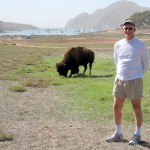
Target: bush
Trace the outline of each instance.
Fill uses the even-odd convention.
[[[0,133],[0,141],[4,141],[2,142],[6,141],[10,141],[14,139],[13,138],[12,134]]]
[[[8,89],[14,92],[25,92],[27,90],[25,86],[23,85],[14,85]]]

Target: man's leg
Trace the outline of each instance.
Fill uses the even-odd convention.
[[[115,132],[111,137],[107,138],[106,139],[107,142],[118,142],[124,139],[123,138],[123,137],[121,129],[122,112],[123,105],[125,100],[125,98],[118,98],[114,96],[114,104],[113,106],[114,116],[116,128],[116,131]]]
[[[132,100],[132,105],[134,110],[135,116],[135,127],[136,125],[135,133],[132,139],[129,143],[129,144],[133,145],[138,144],[138,143],[141,139],[141,133],[140,133],[143,120],[143,116],[141,106],[141,99],[135,99],[137,100]]]
[[[120,98],[114,97],[114,103],[113,107],[114,113],[114,117],[116,125],[121,125],[122,115],[122,110],[125,99],[126,98]]]
[[[137,127],[141,127],[143,120],[143,118],[141,106],[141,100],[139,99],[135,100],[132,100],[132,105],[134,110],[135,116],[135,123]]]

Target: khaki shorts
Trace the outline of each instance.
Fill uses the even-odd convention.
[[[126,98],[130,100],[141,99],[143,96],[143,82],[142,78],[139,78],[131,80],[126,81],[122,81],[117,78],[116,78],[114,83],[113,94],[115,97],[122,98]]]

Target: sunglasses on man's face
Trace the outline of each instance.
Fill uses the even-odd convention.
[[[133,30],[133,28],[129,27],[130,28],[125,27],[127,28],[124,28],[124,30]]]

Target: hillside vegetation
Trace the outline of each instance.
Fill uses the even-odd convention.
[[[143,11],[145,12],[141,12],[135,13],[129,18],[135,22],[137,27],[142,29],[146,29],[149,28],[150,30],[150,11]]]

